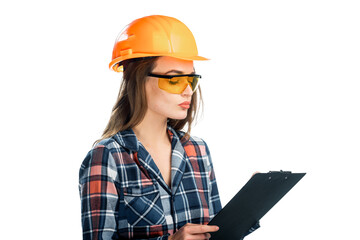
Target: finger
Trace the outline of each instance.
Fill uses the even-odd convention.
[[[191,234],[197,234],[201,233],[214,232],[218,231],[219,227],[214,225],[200,225],[196,224],[198,225],[193,225],[189,226],[186,232],[190,233]]]
[[[202,233],[202,234],[186,235],[187,236],[186,239],[197,240],[201,240],[208,239],[212,236],[208,233]]]
[[[187,222],[185,226],[190,225],[199,225],[201,224],[188,223]]]
[[[208,233],[203,233],[205,234],[201,234],[193,235],[194,236],[200,237],[195,239],[203,240],[206,239],[206,240],[210,238],[212,236]]]

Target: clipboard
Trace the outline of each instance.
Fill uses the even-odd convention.
[[[248,233],[249,229],[257,223],[268,211],[300,181],[306,173],[293,173],[285,171],[271,171],[267,173],[258,173],[253,176],[231,200],[226,205],[207,225],[215,225],[219,226],[219,231],[210,233],[212,240],[236,240],[243,239]]]

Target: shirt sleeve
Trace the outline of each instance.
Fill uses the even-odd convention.
[[[210,152],[208,147],[205,141],[204,142],[209,163],[209,175],[210,183],[209,190],[210,194],[209,199],[209,215],[210,221],[222,208],[219,194],[214,170]]]
[[[95,240],[118,239],[116,234],[118,213],[117,215],[118,194],[115,184],[118,178],[117,174],[116,165],[111,153],[105,146],[98,146],[89,151],[82,164],[79,173],[79,189],[81,201],[81,216],[84,240]]]

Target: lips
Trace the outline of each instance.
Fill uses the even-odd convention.
[[[180,107],[188,109],[189,107],[190,109],[190,102],[188,101],[186,101],[178,105],[180,106]]]

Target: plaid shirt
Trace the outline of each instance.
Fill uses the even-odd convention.
[[[148,152],[136,137],[132,129],[119,132],[112,137],[105,139],[100,142],[89,151],[81,166],[79,176],[79,188],[81,200],[83,239],[101,240],[114,239],[168,239],[169,235],[175,232],[187,223],[206,224],[222,209],[210,154],[206,143],[200,138],[192,137],[187,141],[180,141],[185,132],[177,132],[169,126],[167,130],[171,140],[172,151],[171,160],[171,189],[165,182],[158,168]]]

